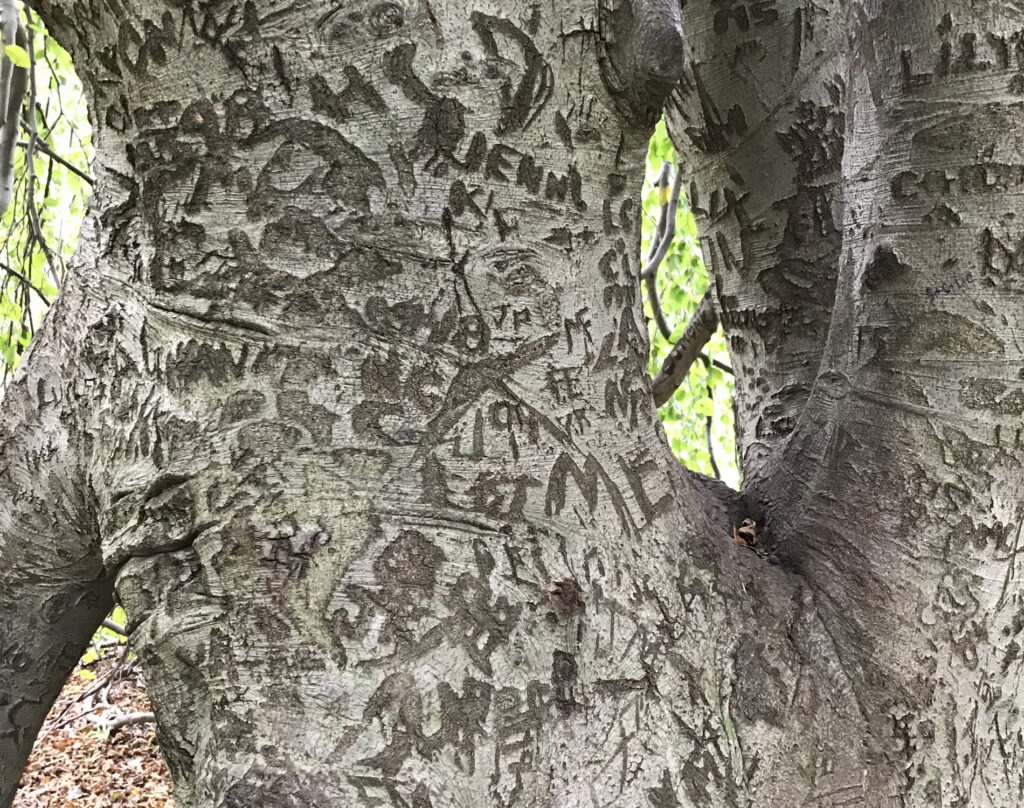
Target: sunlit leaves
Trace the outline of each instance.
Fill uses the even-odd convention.
[[[15,182],[12,202],[0,220],[0,385],[19,363],[31,339],[57,295],[67,264],[75,248],[89,190],[86,178],[92,153],[91,136],[83,88],[75,74],[69,54],[48,36],[37,17],[23,12],[22,19],[31,36],[28,49],[13,45],[6,47],[5,56],[16,64],[32,70],[34,83],[23,107],[19,143],[15,156]]]
[[[697,360],[691,369],[688,377],[669,402],[659,410],[673,452],[689,467],[706,475],[714,472],[707,433],[708,418],[711,419],[711,445],[719,472],[724,480],[734,486],[738,486],[739,476],[735,459],[735,440],[732,407],[733,378],[716,366]],[[671,341],[665,340],[651,321],[650,328],[652,345],[650,368],[652,376],[658,372],[673,343],[683,332],[707,288],[708,276],[703,260],[695,220],[684,198],[679,206],[675,239],[658,274],[660,297],[663,310],[673,332]],[[643,256],[648,254],[664,192],[653,183],[665,160],[676,162],[676,155],[662,122],[651,141],[648,159],[648,173],[643,202]],[[728,354],[723,335],[718,331],[704,350],[709,359],[728,363]]]
[[[5,46],[5,53],[12,63],[18,67],[26,69],[30,68],[30,58],[28,52],[20,46],[15,44]]]

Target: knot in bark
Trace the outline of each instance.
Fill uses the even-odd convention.
[[[680,0],[600,0],[600,28],[603,51],[601,63],[605,84],[626,117],[637,118],[646,126],[656,121],[664,103],[681,78],[683,66],[683,38]]]

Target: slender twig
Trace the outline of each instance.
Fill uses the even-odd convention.
[[[709,358],[702,350],[718,326],[718,319],[714,309],[710,285],[686,329],[666,358],[661,371],[653,382],[656,405],[660,407],[666,403],[685,378],[693,362],[699,357],[707,363],[731,374],[733,369],[726,364]],[[645,281],[648,298],[657,327],[665,339],[671,339],[672,332],[663,313],[657,286],[657,275],[675,237],[677,213],[682,191],[683,175],[681,170],[677,170],[669,191],[669,179],[672,173],[672,164],[666,160],[654,183],[663,199],[646,264],[640,276]]]
[[[706,353],[701,352],[698,357],[705,361],[710,361],[711,365],[730,375],[735,375],[732,367],[726,363],[716,358],[710,358]]]
[[[12,320],[8,323],[7,334],[7,343],[9,346],[13,346],[15,341],[14,334],[14,321]],[[5,380],[7,379],[12,369],[5,361],[4,365],[5,369]]]
[[[713,416],[710,414],[705,416],[705,435],[710,464],[715,479],[721,479],[721,475],[715,458],[713,438],[712,434],[713,420]],[[712,387],[709,379],[706,385],[706,391],[709,399],[714,400]],[[711,362],[705,354],[700,356],[704,362],[707,369],[710,369]]]
[[[126,726],[147,723],[151,723],[155,721],[155,714],[151,712],[135,712],[122,715],[112,720],[101,719],[95,722],[103,729],[108,730],[111,735],[115,734],[118,730]]]
[[[101,705],[76,714],[70,717],[65,721],[61,721],[77,703],[84,701],[105,690],[109,682],[119,675],[129,652],[129,646],[125,645],[122,650],[115,665],[106,673],[92,682],[90,686],[84,690],[68,703],[44,730],[41,735],[45,736],[98,709]]]
[[[0,263],[0,267],[7,276],[17,278],[23,285],[27,285],[31,290],[35,292],[48,307],[52,302],[29,278],[19,271],[6,264]]]
[[[35,326],[31,303],[31,296],[30,292],[33,290],[38,291],[35,286],[30,283],[22,283],[21,285],[23,312],[23,316],[27,317],[29,330],[30,335],[35,333]]]
[[[35,145],[36,150],[44,154],[52,160],[62,165],[90,185],[94,184],[93,178],[88,174],[60,155],[47,145],[45,141],[37,138]],[[19,141],[18,146],[24,149],[29,146],[29,141]],[[28,125],[23,123],[24,129],[28,130]]]
[[[102,626],[115,633],[121,636],[127,636],[125,627],[124,627],[108,618],[103,620]]]
[[[35,75],[35,57],[33,37],[26,36],[26,46],[30,61],[29,78],[29,106],[28,123],[29,139],[26,148],[25,161],[28,178],[28,198],[26,203],[33,237],[37,241],[45,256],[51,277],[58,285],[62,279],[57,269],[50,249],[42,229],[38,213],[34,203],[35,193],[35,178],[34,158],[39,139],[36,121],[36,107],[37,91]],[[32,20],[31,11],[26,8],[26,18],[31,24]]]
[[[653,259],[660,247],[667,225],[668,207],[666,203],[671,182],[672,163],[665,160],[654,183],[659,192],[659,213],[651,243],[647,261],[648,266]]]
[[[87,151],[74,121],[69,118],[64,109],[62,88],[63,82],[57,81],[52,88],[52,92],[47,94],[47,106],[54,100],[59,110],[57,116],[53,121],[49,121],[49,106],[44,112],[45,134],[37,148],[58,160],[63,160],[50,146],[48,142],[54,129],[61,120],[69,120],[68,147],[76,145],[71,141],[77,141],[77,147],[83,151]],[[61,76],[60,68],[52,61],[51,53],[44,49],[43,57],[52,76]],[[93,184],[93,178],[76,167],[65,163],[70,169],[88,183]]]
[[[672,164],[666,159],[654,182],[660,202],[653,236],[650,241],[650,251],[647,255],[647,263],[640,272],[640,278],[647,290],[647,296],[658,332],[668,339],[673,336],[662,307],[662,302],[657,291],[657,269],[665,259],[676,233],[676,205],[672,204],[675,199],[677,206],[681,173],[676,175],[676,180],[670,191],[670,180],[672,176]]]
[[[713,416],[705,416],[705,429],[707,446],[711,468],[715,479],[721,479],[721,475],[715,458],[712,433]]]
[[[677,171],[672,184],[669,199],[662,209],[662,216],[659,220],[659,235],[650,255],[647,264],[641,273],[641,277],[646,279],[651,276],[656,276],[661,263],[664,259],[675,237],[676,225],[676,217],[681,195],[683,176],[681,171]]]
[[[114,670],[108,678],[106,686],[102,690],[100,695],[104,703],[109,704],[109,693],[113,686],[118,682],[127,678],[133,667],[134,661],[129,662],[127,659],[130,652],[130,647],[126,643],[122,649],[115,664]]]
[[[97,711],[105,708],[104,704],[98,704],[81,712],[69,716],[63,720],[48,727],[44,732],[42,737],[48,736],[49,734],[57,731]]]
[[[671,339],[672,332],[663,313],[657,286],[657,273],[675,237],[677,213],[681,194],[683,177],[682,171],[678,170],[673,181],[668,202],[662,206],[658,229],[655,235],[654,245],[646,266],[640,274],[646,285],[648,298],[657,327],[665,339]],[[659,185],[664,192],[664,179],[665,169],[663,169]]]
[[[3,118],[3,127],[0,133],[0,214],[7,210],[13,196],[14,174],[14,148],[19,128],[18,122],[25,93],[27,76],[25,68],[16,66],[6,52],[0,55],[0,114]],[[0,0],[0,22],[3,46],[23,46],[28,39],[25,28],[20,23],[17,6],[14,0]]]

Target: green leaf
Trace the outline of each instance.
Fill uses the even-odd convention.
[[[695,411],[699,414],[706,417],[712,417],[714,414],[714,404],[712,400],[707,398],[703,398],[696,402],[694,406]]]
[[[6,341],[0,342],[0,352],[9,370],[13,371],[17,368],[18,362],[18,355],[14,347]]]
[[[21,68],[28,69],[31,65],[29,54],[25,49],[15,44],[5,45],[5,53],[12,63]]]

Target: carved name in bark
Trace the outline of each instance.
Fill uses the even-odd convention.
[[[73,282],[5,402],[21,413],[0,450],[0,557],[13,572],[0,592],[0,792],[7,801],[48,701],[116,589],[129,610],[181,806],[567,806],[1014,805],[1021,797],[1017,559],[1020,520],[1019,223],[1000,206],[1017,197],[1017,57],[998,56],[1015,31],[1011,12],[960,4],[948,21],[924,3],[909,18],[887,6],[752,2],[626,4],[356,0],[342,3],[40,2],[89,84],[97,127],[96,195]],[[681,18],[689,34],[671,130],[698,150],[689,196],[706,232],[719,312],[734,351],[748,490],[744,497],[682,472],[664,443],[652,401],[638,288],[638,199],[650,119],[674,81]],[[784,565],[776,567],[734,543],[731,527],[754,517]]]

